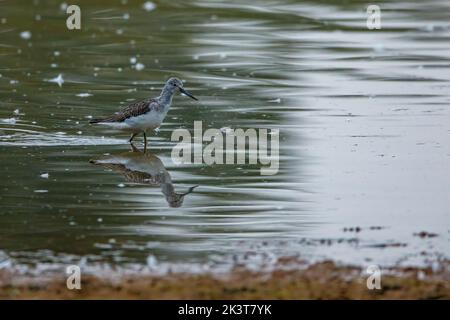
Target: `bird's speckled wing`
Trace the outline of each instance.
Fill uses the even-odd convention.
[[[158,186],[164,181],[163,176],[159,174],[154,176],[153,177],[150,173],[127,169],[125,165],[117,163],[108,163],[98,162],[94,160],[89,161],[94,164],[99,165],[107,169],[110,169],[120,173],[124,176],[127,182],[139,183],[144,184],[149,184],[153,186]]]
[[[129,118],[138,116],[143,115],[149,112],[153,109],[158,109],[159,105],[156,99],[147,99],[149,100],[144,100],[132,103],[125,108],[111,116],[106,118],[100,119],[94,119],[90,121],[91,123],[106,122],[122,122]]]

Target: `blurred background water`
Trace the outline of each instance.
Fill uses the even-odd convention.
[[[380,1],[382,30],[367,30],[366,1],[152,1],[108,1],[78,1],[82,15],[82,30],[67,30],[64,1],[0,1],[0,267],[37,267],[47,264],[60,266],[69,262],[104,263],[110,267],[149,265],[189,265],[271,262],[282,256],[296,256],[312,261],[325,258],[360,264],[422,264],[449,257],[450,114],[450,3],[446,1]],[[170,207],[159,187],[134,181],[116,166],[99,166],[88,162],[92,159],[131,157],[126,136],[88,125],[89,118],[112,113],[134,100],[157,96],[167,77],[176,75],[186,81],[184,86],[200,98],[199,103],[177,96],[162,128],[150,141],[151,158],[166,170],[177,193],[186,192],[192,185],[200,186],[185,197],[181,207]],[[280,169],[277,175],[263,177],[256,165],[175,165],[171,159],[171,132],[178,128],[193,129],[193,121],[202,119],[204,128],[264,128],[280,130]]]

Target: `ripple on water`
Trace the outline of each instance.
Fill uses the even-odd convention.
[[[310,247],[316,257],[326,256],[351,262],[390,262],[425,251],[449,252],[448,219],[449,102],[449,1],[383,1],[383,30],[366,30],[366,4],[351,0],[342,5],[330,0],[298,4],[295,0],[271,1],[247,0],[231,2],[201,1],[182,3],[142,1],[138,6],[104,6],[95,1],[87,6],[96,22],[83,32],[67,37],[67,30],[41,22],[33,24],[32,39],[20,39],[19,33],[29,29],[19,4],[11,0],[3,5],[14,17],[15,26],[1,29],[2,66],[0,80],[0,143],[2,158],[0,191],[0,267],[7,265],[1,254],[3,249],[21,266],[43,261],[63,263],[108,256],[117,267],[149,257],[151,267],[182,263],[189,260],[198,266],[219,256],[256,250],[251,244],[268,241],[265,253],[304,254]],[[120,165],[104,169],[92,166],[88,161],[105,153],[125,152],[127,140],[111,138],[102,128],[87,126],[87,118],[110,114],[134,100],[157,96],[163,81],[170,75],[179,75],[201,100],[195,103],[177,96],[158,137],[151,137],[150,150],[155,151],[170,174],[176,191],[183,191],[194,185],[200,185],[179,208],[169,208],[160,189],[128,182],[132,172],[114,173],[111,168],[120,169]],[[280,170],[276,176],[261,178],[258,168],[244,165],[177,166],[170,162],[170,132],[178,127],[192,130],[194,120],[204,120],[204,128],[280,128]],[[353,235],[358,241],[341,241],[343,227],[360,226],[363,231]],[[56,21],[55,9],[41,2],[38,13]],[[339,239],[330,245],[315,245],[314,236]],[[425,230],[441,236],[423,240],[412,235]],[[369,225],[387,225],[386,229],[365,231]],[[408,246],[372,246],[390,241]],[[59,253],[73,253],[81,254],[68,259]],[[26,146],[61,146],[56,148],[30,148]],[[117,246],[105,245],[114,237]],[[152,241],[159,246],[145,246]]]
[[[108,145],[118,145],[126,143],[124,139],[120,139],[90,136],[68,135],[62,132],[52,133],[41,132],[21,129],[0,128],[0,132],[3,131],[7,132],[10,131],[15,131],[10,134],[0,134],[0,146],[18,146],[22,147],[27,146],[67,146]]]

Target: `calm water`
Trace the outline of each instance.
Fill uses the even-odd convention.
[[[365,1],[315,1],[300,3],[289,1],[218,1],[173,1],[144,6],[144,1],[79,2],[82,12],[82,31],[68,31],[65,26],[66,15],[61,1],[0,1],[0,268],[60,268],[69,262],[129,268],[147,265],[157,271],[167,266],[189,268],[243,263],[253,266],[271,263],[281,256],[294,256],[311,260],[330,258],[350,263],[407,264],[429,263],[448,256],[450,245],[450,169],[450,3],[446,1],[381,1],[383,30],[369,31],[366,27]],[[257,128],[280,129],[280,169],[277,175],[261,177],[258,165],[175,165],[171,159],[171,132],[177,128],[193,129],[193,120],[202,120],[205,128]],[[89,118],[111,113],[134,100],[158,95],[164,81],[174,74],[200,99],[199,103],[178,95],[160,131],[151,141],[149,155],[130,151],[126,136],[88,125]],[[165,189],[157,182],[144,180],[162,171]],[[438,234],[432,238],[420,238],[413,234],[423,231]],[[142,170],[124,170],[124,162]],[[200,185],[191,193],[180,197],[195,185]],[[175,199],[180,207],[172,207],[168,204]],[[359,232],[344,229],[359,227]]]

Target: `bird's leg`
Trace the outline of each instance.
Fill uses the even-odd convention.
[[[146,134],[145,130],[143,134],[144,136],[144,154],[146,152],[147,146],[147,141]]]
[[[132,144],[132,141],[137,134],[138,133],[133,133],[130,139],[129,138],[129,143]]]
[[[140,152],[140,150],[132,143],[130,143],[132,153],[133,152]]]

